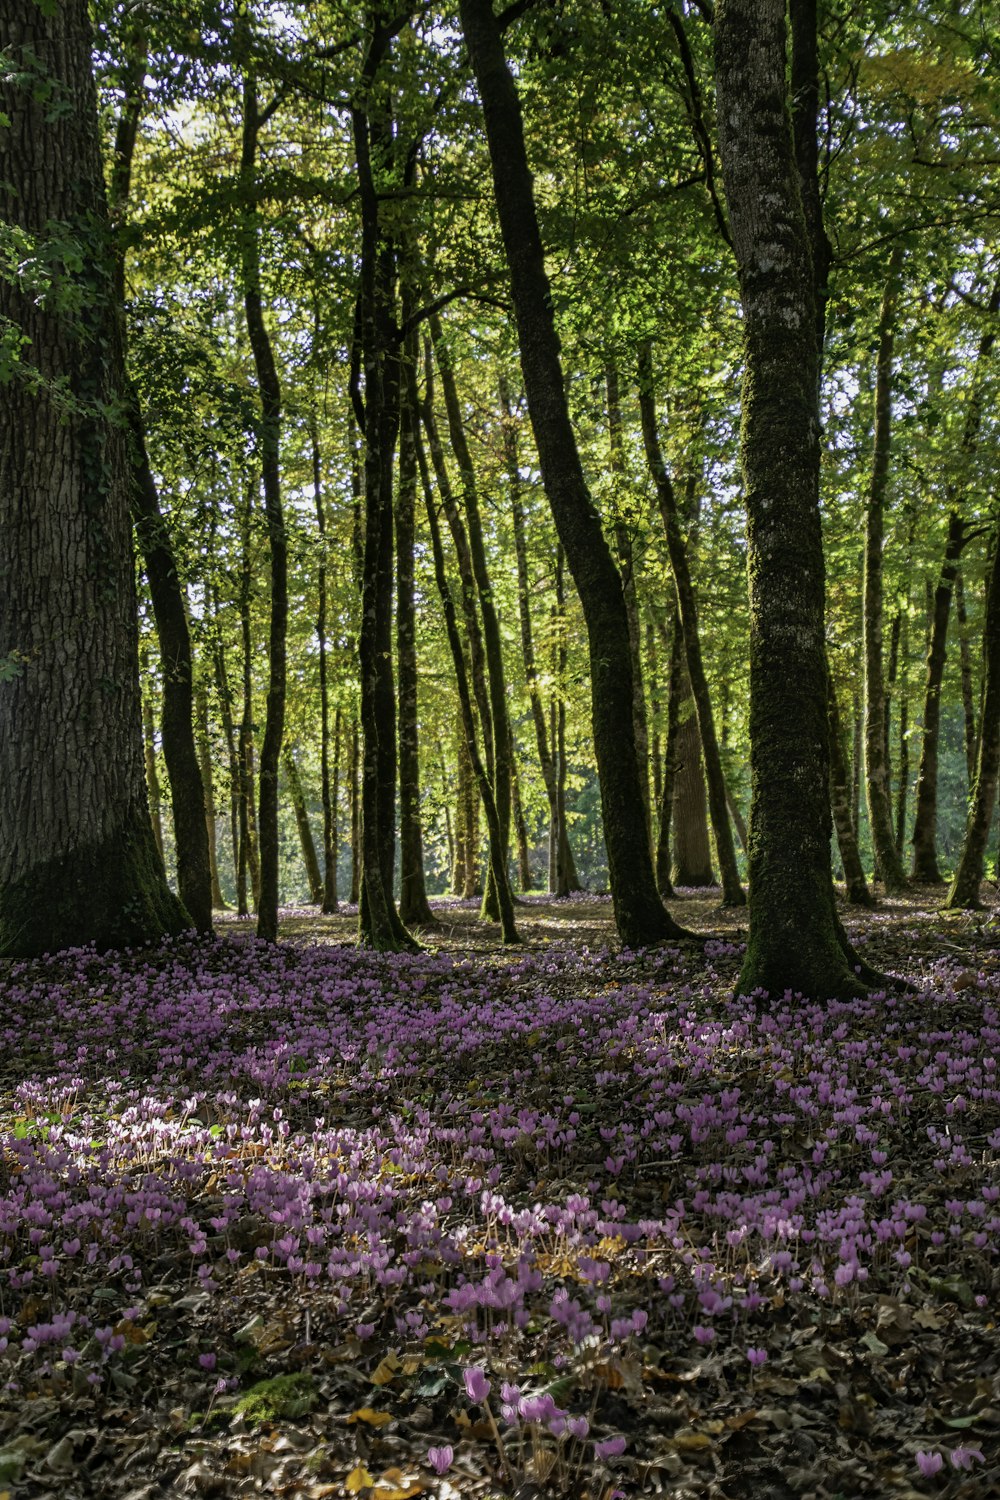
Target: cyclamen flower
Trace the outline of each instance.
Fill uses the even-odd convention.
[[[477,1404],[485,1403],[491,1388],[491,1384],[483,1370],[477,1367],[468,1367],[463,1372],[464,1383],[469,1400]]]
[[[429,1447],[427,1454],[428,1463],[438,1475],[444,1475],[452,1465],[454,1454],[452,1446],[448,1445],[437,1447]]]
[[[943,1458],[941,1454],[936,1452],[918,1451],[915,1456],[918,1469],[923,1476],[929,1477],[939,1472],[943,1465]]]
[[[757,1368],[763,1365],[767,1361],[768,1355],[766,1349],[748,1348],[746,1352],[748,1360],[753,1368]]]
[[[981,1463],[985,1461],[981,1450],[960,1446],[950,1452],[950,1462],[954,1468],[959,1469],[971,1470],[974,1461]]]
[[[595,1442],[594,1447],[596,1459],[607,1459],[620,1456],[626,1449],[626,1441],[624,1437],[616,1437]]]

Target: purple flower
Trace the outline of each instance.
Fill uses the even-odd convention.
[[[748,1348],[746,1352],[747,1357],[752,1367],[756,1369],[764,1364],[768,1359],[767,1351],[763,1349],[752,1348]]]
[[[943,1465],[943,1458],[941,1454],[936,1452],[918,1451],[915,1456],[918,1469],[923,1476],[929,1477],[939,1472]]]
[[[960,1446],[950,1452],[950,1462],[954,1468],[970,1470],[974,1461],[984,1463],[984,1457],[981,1450]]]
[[[454,1454],[452,1446],[447,1445],[437,1447],[433,1446],[428,1449],[427,1456],[428,1463],[438,1475],[444,1475],[452,1465]]]
[[[695,1325],[693,1330],[694,1336],[698,1343],[702,1345],[710,1344],[715,1338],[715,1330],[701,1325]]]
[[[626,1441],[624,1437],[615,1437],[601,1441],[596,1441],[594,1445],[595,1457],[599,1459],[606,1459],[618,1457],[625,1451]]]
[[[468,1367],[463,1372],[465,1388],[470,1400],[477,1404],[485,1403],[491,1388],[491,1383],[486,1377],[485,1373],[480,1367]]]
[[[198,1356],[198,1362],[201,1368],[210,1372],[214,1370],[216,1365],[216,1354],[211,1352],[203,1353]]]

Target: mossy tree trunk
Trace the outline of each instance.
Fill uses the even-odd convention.
[[[282,760],[287,786],[295,817],[311,904],[322,905],[323,895],[323,879],[302,781],[293,746],[287,743],[283,748]]]
[[[749,868],[749,940],[739,983],[740,992],[764,991],[777,1000],[788,990],[818,997],[854,995],[864,988],[850,968],[835,907],[831,863],[828,697],[824,626],[824,564],[819,511],[819,327],[813,263],[789,116],[785,0],[721,0],[716,9],[715,62],[720,150],[744,315],[744,371],[741,455],[746,507],[750,614],[750,685],[751,801]]]
[[[829,722],[831,753],[831,805],[838,846],[844,871],[847,899],[851,904],[869,907],[874,904],[861,861],[851,807],[852,788],[846,755],[844,749],[843,734],[836,690],[831,676],[829,683]]]
[[[188,915],[168,888],[150,822],[144,773],[135,596],[129,501],[131,476],[126,431],[108,413],[123,407],[126,391],[120,306],[115,296],[115,255],[103,180],[88,12],[82,0],[45,7],[0,0],[0,30],[10,65],[0,84],[0,109],[9,121],[0,132],[0,219],[46,244],[55,223],[79,256],[52,269],[77,296],[47,300],[14,277],[0,276],[0,319],[26,336],[21,368],[0,387],[0,659],[0,867],[0,954],[26,956],[94,942],[105,948],[150,942],[188,926]],[[42,77],[55,95],[33,87]]]
[[[310,439],[313,491],[319,541],[319,554],[317,574],[316,629],[318,656],[320,700],[320,773],[323,820],[323,878],[322,913],[334,914],[338,908],[336,856],[337,813],[336,808],[339,759],[339,742],[335,743],[331,757],[330,682],[328,627],[328,574],[326,507],[323,491],[321,454],[317,422],[313,418],[310,428]],[[339,733],[340,712],[337,708],[335,739]]]
[[[630,946],[641,946],[684,934],[667,912],[657,893],[644,816],[632,718],[633,689],[627,618],[620,580],[587,487],[567,404],[559,346],[516,85],[506,61],[500,26],[489,0],[460,0],[460,18],[483,108],[498,215],[510,276],[522,369],[544,486],[582,605],[589,641],[594,744],[600,782],[603,824],[616,922],[621,939]]]

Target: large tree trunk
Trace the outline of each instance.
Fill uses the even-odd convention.
[[[49,300],[13,276],[0,276],[0,323],[13,325],[26,338],[21,365],[0,389],[0,788],[0,954],[25,956],[93,942],[104,948],[150,942],[187,926],[187,914],[168,888],[150,823],[144,775],[126,433],[110,414],[122,408],[126,393],[120,308],[114,296],[114,252],[105,196],[87,7],[79,0],[48,7],[0,0],[0,29],[9,64],[0,84],[0,220],[52,245],[53,225],[75,242],[80,264],[53,264],[67,295]]]
[[[865,754],[865,788],[876,870],[888,893],[901,890],[906,882],[893,831],[889,768],[887,763],[886,702],[883,668],[883,567],[884,517],[891,447],[893,353],[901,251],[895,250],[892,255],[880,310],[876,372],[873,458],[866,509],[863,598]]]
[[[657,893],[645,824],[632,718],[633,688],[627,619],[620,581],[586,484],[567,405],[559,348],[516,87],[505,58],[500,28],[490,0],[460,0],[461,21],[483,107],[499,221],[510,273],[522,368],[544,486],[583,608],[589,640],[594,743],[601,788],[602,813],[616,923],[623,942],[634,948],[684,934],[664,908]]]
[[[744,905],[745,895],[740,880],[727,804],[725,780],[716,732],[707,677],[702,658],[696,600],[672,481],[663,457],[657,427],[651,349],[647,342],[641,349],[639,359],[639,397],[643,437],[648,466],[654,482],[676,589],[688,674],[697,717],[712,824],[723,887],[723,900],[726,905]],[[678,874],[677,883],[687,884]]]
[[[835,907],[830,852],[829,738],[824,623],[824,565],[819,512],[819,339],[813,265],[788,117],[785,0],[721,0],[716,9],[715,44],[720,149],[744,314],[745,365],[741,455],[745,489],[750,597],[750,726],[752,794],[749,866],[749,940],[738,986],[743,993],[764,990],[777,1000],[789,989],[816,997],[856,995],[863,987],[850,968]]]
[[[673,897],[671,839],[678,758],[678,744],[683,667],[683,644],[679,618],[675,611],[668,653],[669,665],[667,716],[655,867],[658,889],[664,898]]]
[[[916,790],[916,808],[913,833],[913,879],[928,883],[942,883],[942,878],[936,858],[938,769],[940,732],[940,701],[946,657],[947,635],[952,594],[961,556],[966,540],[964,522],[953,510],[949,516],[947,543],[939,580],[933,596],[930,636],[926,665],[922,738]]]
[[[958,570],[955,580],[955,597],[959,634],[962,697],[964,717],[965,746],[968,783],[970,792],[974,783],[977,751],[977,737],[972,665],[968,634],[968,620],[962,572]]]
[[[988,595],[985,637],[986,675],[975,782],[964,844],[946,905],[952,908],[974,909],[980,906],[979,888],[984,874],[984,857],[990,826],[997,802],[998,772],[1000,768],[1000,534],[994,539],[993,556]]]
[[[396,711],[392,656],[393,508],[393,460],[399,420],[399,355],[395,311],[395,252],[381,217],[377,181],[393,168],[393,126],[383,103],[374,103],[376,76],[390,54],[392,40],[403,21],[389,22],[379,5],[370,12],[371,31],[358,98],[351,110],[361,209],[360,303],[360,352],[364,372],[365,514],[361,628],[359,642],[362,735],[361,818],[362,867],[359,932],[363,943],[381,951],[415,946],[397,913],[393,897],[395,855]]]

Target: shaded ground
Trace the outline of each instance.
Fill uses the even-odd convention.
[[[764,1016],[731,995],[745,913],[720,910],[716,893],[672,904],[680,920],[714,940],[627,957],[613,951],[607,901],[529,901],[518,912],[524,947],[504,951],[472,907],[448,906],[422,955],[387,959],[352,949],[355,917],[286,912],[282,947],[269,950],[228,917],[222,943],[175,943],[153,955],[72,955],[3,972],[0,1075],[0,1489],[16,1497],[239,1495],[437,1497],[504,1495],[743,1497],[986,1496],[1000,1491],[1000,1341],[995,1324],[1000,1261],[1000,956],[994,919],[936,913],[920,892],[847,922],[870,961],[918,981],[920,994],[826,1007],[799,1002]]]

